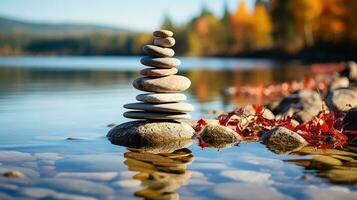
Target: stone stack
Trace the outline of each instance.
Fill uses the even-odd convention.
[[[173,32],[166,30],[160,30],[153,33],[156,38],[154,40],[154,45],[144,45],[143,50],[148,56],[142,57],[141,62],[142,64],[149,67],[140,71],[140,75],[144,76],[137,79],[133,82],[133,85],[136,89],[151,93],[140,94],[135,98],[141,103],[132,103],[124,105],[124,108],[136,110],[138,111],[129,111],[124,113],[124,116],[128,118],[141,119],[175,120],[176,119],[189,119],[190,115],[186,113],[194,110],[193,105],[183,102],[187,99],[185,95],[180,93],[189,88],[191,83],[189,79],[183,76],[175,75],[178,71],[176,67],[180,65],[180,60],[171,57],[175,54],[174,49],[168,48],[175,46],[175,40],[173,37]]]
[[[143,50],[147,55],[140,60],[142,64],[149,67],[140,71],[141,77],[137,79],[133,82],[133,86],[137,89],[149,93],[140,94],[136,96],[138,103],[131,103],[124,105],[125,108],[135,110],[124,113],[124,117],[141,120],[132,121],[121,124],[115,127],[109,132],[107,136],[112,143],[124,146],[132,147],[146,145],[155,145],[175,141],[192,138],[194,131],[192,127],[186,123],[175,121],[182,119],[189,119],[192,117],[187,113],[194,110],[192,105],[184,102],[187,98],[182,92],[189,88],[191,84],[190,80],[184,76],[176,75],[178,71],[176,67],[180,65],[180,60],[173,58],[175,51],[168,47],[174,46],[175,40],[173,37],[173,32],[166,30],[160,30],[153,33],[155,37],[154,41],[154,45],[144,45]]]

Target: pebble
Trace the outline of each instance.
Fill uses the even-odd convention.
[[[346,77],[340,77],[338,78],[331,83],[329,89],[332,90],[343,88],[348,88],[349,86],[349,79]]]
[[[136,100],[148,103],[164,103],[177,102],[186,101],[187,99],[186,95],[179,93],[148,93],[146,94],[140,94],[136,96]]]
[[[141,58],[140,63],[141,61],[141,64],[152,67],[163,68],[171,68],[179,66],[181,63],[182,62],[178,59],[174,58],[156,58],[148,56],[144,56],[146,57]]]
[[[169,48],[165,48],[152,45],[146,45],[143,47],[143,51],[147,54],[151,56],[160,57],[170,57],[174,56],[175,53],[174,50],[173,50]]]
[[[326,103],[329,108],[330,109],[334,111],[347,111],[352,108],[357,107],[357,89],[338,89],[331,92],[330,92],[326,98]]]
[[[242,140],[242,137],[233,130],[227,127],[217,124],[208,124],[204,129],[201,134],[200,133],[202,139],[206,142],[211,143],[220,143],[225,142],[232,143],[237,141]]]
[[[168,144],[171,142],[179,143],[177,148],[182,148],[180,144],[179,140],[190,140],[192,138],[194,131],[192,127],[185,123],[176,122],[170,121],[149,121],[139,120],[137,121],[132,121],[124,123],[112,129],[107,135],[108,138],[112,143],[129,147],[135,147],[149,145],[154,146],[157,144],[162,146],[162,148],[166,148],[164,144]],[[173,146],[177,146],[175,143]]]
[[[19,171],[8,171],[10,172],[6,172],[2,174],[2,176],[10,178],[21,178],[25,176]]]
[[[175,45],[175,39],[171,37],[168,37],[164,38],[158,38],[154,39],[154,45],[156,45],[164,47],[171,47]]]
[[[140,73],[141,75],[151,77],[159,77],[173,75],[177,73],[178,72],[177,68],[163,69],[147,68],[140,71]]]
[[[167,37],[171,37],[173,36],[173,32],[168,30],[156,30],[158,31],[154,31],[153,34],[155,37],[159,37],[163,38]]]
[[[268,148],[272,151],[276,153],[286,153],[300,149],[308,144],[306,140],[297,133],[286,128],[282,127],[277,127],[265,133],[261,138],[262,143],[266,144]]]
[[[123,116],[127,118],[138,119],[152,119],[165,120],[165,119],[169,120],[171,119],[175,120],[182,119],[191,119],[191,117],[189,114],[179,113],[158,113],[154,112],[136,111],[128,111],[123,114]]]
[[[126,104],[125,103],[124,108],[131,109],[148,111],[163,112],[170,112],[168,113],[175,112],[190,112],[194,110],[194,107],[190,104],[182,102],[178,102],[180,103],[167,103],[159,104],[139,103],[134,103]]]
[[[177,75],[172,75],[170,76],[155,78],[142,77],[137,79],[133,82],[133,86],[137,89],[143,91],[151,92],[164,93],[173,93],[182,92],[189,88],[191,84],[191,81],[187,78],[183,76]]]

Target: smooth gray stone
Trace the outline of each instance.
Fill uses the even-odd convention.
[[[146,94],[140,94],[136,96],[136,100],[148,103],[166,103],[177,102],[186,101],[187,99],[186,95],[179,93],[148,93]]]
[[[157,121],[140,120],[136,121],[132,121],[121,124],[117,126],[110,130],[107,136],[110,141],[115,144],[131,147],[137,146],[150,145],[162,144],[179,141],[180,140],[187,140],[192,138],[194,131],[192,127],[185,123],[178,122],[172,121]]]
[[[140,71],[140,73],[141,75],[149,77],[160,77],[172,75],[176,74],[178,72],[177,68],[163,69],[151,68],[147,68]]]
[[[213,123],[209,123],[203,130],[201,134],[200,133],[202,140],[210,144],[211,143],[223,142],[227,143],[231,143],[243,140],[241,136],[238,133],[231,129],[227,127],[217,124]]]
[[[263,135],[261,138],[262,143],[266,144],[268,148],[269,149],[274,152],[279,154],[284,153],[289,153],[289,152],[297,150],[307,145],[308,143],[304,138],[297,133],[286,128],[282,127],[276,127],[265,133]]]
[[[171,47],[175,45],[175,39],[171,37],[168,37],[164,38],[158,38],[154,39],[154,45],[155,45],[163,47]]]
[[[181,63],[179,59],[175,58],[155,58],[150,56],[146,56],[142,58],[141,57],[140,63],[141,61],[141,64],[151,67],[164,68],[171,68],[179,66]]]
[[[143,48],[143,50],[146,54],[157,57],[170,57],[174,56],[175,53],[173,49],[161,47],[153,45],[145,45]]]
[[[172,120],[187,119],[191,119],[191,117],[189,114],[181,113],[164,113],[154,112],[136,111],[128,111],[123,114],[123,116],[127,118],[138,119],[148,119],[167,120]]]
[[[167,30],[158,30],[153,32],[153,36],[158,37],[164,38],[167,37],[171,37],[175,34],[171,31]]]
[[[170,76],[155,78],[146,77],[142,77],[137,79],[133,82],[133,86],[137,89],[143,91],[149,92],[166,93],[173,93],[182,92],[189,88],[191,84],[191,81],[187,78],[183,76],[177,75],[170,75]]]
[[[357,107],[357,88],[350,88],[348,89],[337,89],[329,92],[329,93],[326,98],[326,103],[329,109],[333,110],[334,111],[348,111],[349,109]]]
[[[161,112],[190,112],[194,110],[194,108],[191,104],[182,102],[177,102],[179,103],[166,103],[160,104],[140,103],[134,103],[126,104],[125,103],[124,108],[131,109],[148,111]]]

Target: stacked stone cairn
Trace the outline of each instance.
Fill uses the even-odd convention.
[[[124,113],[124,116],[128,118],[143,119],[187,119],[191,116],[187,112],[193,111],[193,106],[190,104],[182,102],[186,100],[186,96],[180,93],[189,88],[191,83],[189,79],[183,76],[175,75],[178,71],[176,67],[180,65],[180,60],[171,57],[176,53],[169,47],[173,47],[175,44],[175,40],[173,37],[173,32],[165,30],[160,30],[153,33],[156,38],[154,40],[154,45],[145,45],[143,48],[143,52],[150,56],[146,56],[141,59],[142,64],[150,67],[140,71],[140,74],[144,76],[135,80],[132,85],[139,90],[152,93],[140,94],[135,98],[143,103],[130,103],[123,106],[128,109],[141,110],[139,111],[131,111]]]
[[[142,120],[128,122],[120,125],[112,129],[108,135],[109,139],[114,143],[124,144],[122,142],[132,144],[134,140],[143,140],[137,142],[144,143],[155,143],[180,139],[189,139],[194,131],[188,124],[176,121],[176,120],[189,119],[192,117],[187,113],[193,111],[194,107],[190,104],[184,102],[187,98],[182,92],[188,89],[191,84],[190,80],[184,76],[176,75],[178,71],[177,68],[181,63],[179,59],[173,57],[175,53],[172,48],[175,44],[175,40],[173,37],[173,32],[166,30],[153,31],[154,41],[154,45],[144,45],[143,52],[148,55],[141,59],[142,64],[149,67],[139,71],[142,76],[133,82],[133,86],[137,89],[149,93],[140,94],[136,96],[136,100],[141,101],[137,103],[131,103],[124,105],[124,108],[135,110],[125,112],[123,117]],[[129,139],[132,137],[137,139]]]

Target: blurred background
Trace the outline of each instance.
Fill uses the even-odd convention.
[[[170,1],[158,0],[147,2],[137,0],[127,1],[105,0],[101,1],[85,0],[74,1],[66,0],[60,1],[48,0],[1,0],[0,5],[0,55],[84,55],[88,56],[97,55],[139,55],[143,45],[151,42],[151,32],[161,27],[174,31],[177,42],[175,48],[177,55],[202,56],[226,56],[281,59],[320,60],[340,60],[355,59],[357,50],[357,13],[357,2],[353,0],[226,0],[218,1],[214,0]]]

